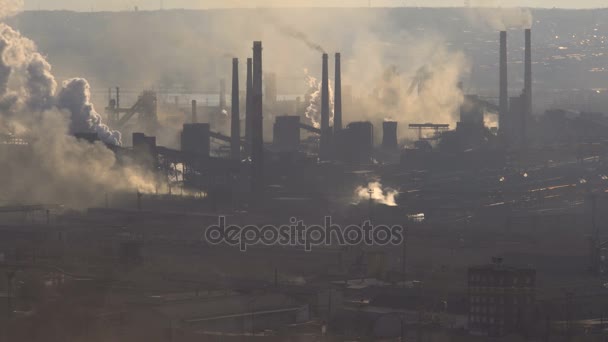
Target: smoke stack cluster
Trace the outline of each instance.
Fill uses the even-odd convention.
[[[342,96],[341,73],[341,54],[336,52],[335,57],[335,80],[334,103],[334,131],[336,132],[342,130]]]
[[[329,128],[330,130],[329,121],[330,117],[329,90],[328,61],[328,54],[324,53],[322,57],[322,77],[321,100],[321,129],[320,152],[320,159],[325,161],[330,159],[330,145]]]
[[[499,81],[499,128],[501,135],[505,136],[504,135],[507,128],[507,116],[509,112],[508,83],[508,71],[507,48],[507,31],[500,31],[500,49],[499,66],[500,70]]]
[[[264,187],[263,156],[264,149],[263,142],[263,82],[262,77],[263,73],[262,66],[262,41],[255,41],[253,48],[253,76],[252,87],[253,91],[252,96],[252,126],[251,130],[252,134],[252,152],[251,156],[252,164],[252,189],[255,194],[259,194],[263,192]]]
[[[233,58],[232,79],[231,114],[231,158],[236,160],[240,160],[240,119],[239,96],[239,86],[238,63],[238,58]]]

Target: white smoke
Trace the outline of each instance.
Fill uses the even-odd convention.
[[[373,182],[369,182],[367,186],[360,186],[356,188],[355,193],[359,202],[366,200],[369,200],[371,191],[371,199],[376,202],[382,204],[389,206],[397,206],[396,202],[396,198],[398,194],[398,191],[391,188],[384,188],[380,182],[377,181]]]
[[[444,39],[437,35],[429,33],[414,35],[403,31],[398,43],[386,43],[379,40],[375,35],[361,33],[353,46],[353,56],[346,56],[343,83],[352,85],[354,101],[348,116],[350,121],[370,121],[378,126],[387,116],[398,122],[401,128],[413,123],[427,123],[448,124],[453,128],[458,118],[458,111],[463,101],[463,93],[457,85],[470,68],[464,53],[449,49]],[[399,130],[400,138],[414,137],[416,132],[404,128]],[[394,57],[387,59],[391,52]],[[400,46],[408,46],[401,50]]]
[[[495,0],[478,0],[473,3],[471,8],[466,8],[466,17],[470,20],[473,25],[483,28],[489,28],[500,31],[511,29],[524,29],[531,28],[533,21],[533,16],[529,8],[502,7],[502,2]]]
[[[106,125],[102,123],[101,117],[95,110],[93,106],[90,102],[90,88],[89,84],[85,79],[79,78],[75,78],[70,80],[65,81],[62,88],[57,97],[57,104],[58,108],[68,110],[71,114],[71,120],[70,131],[73,135],[75,133],[92,132],[97,133],[98,137],[106,143],[112,144],[117,146],[121,145],[121,136],[120,132],[111,129]]]
[[[309,119],[313,127],[317,128],[321,128],[321,111],[322,103],[321,99],[322,89],[322,82],[309,74],[307,69],[304,70],[306,84],[308,88],[305,98],[308,99],[308,105],[305,114],[307,119]],[[333,125],[334,115],[334,97],[332,83],[329,79],[329,89],[330,111],[330,125]]]
[[[27,90],[29,94],[28,104],[31,109],[41,111],[51,109],[54,103],[54,94],[57,87],[57,83],[54,77],[51,73],[51,65],[38,53],[34,53],[27,67]]]
[[[128,160],[121,160],[120,164],[113,153],[101,141],[93,144],[77,140],[72,133],[96,133],[103,142],[116,145],[120,145],[120,133],[111,130],[101,122],[101,117],[94,109],[90,101],[90,86],[86,80],[77,78],[66,81],[57,94],[57,83],[51,71],[51,66],[38,51],[34,43],[4,23],[0,23],[0,134],[3,138],[0,148],[0,200],[12,203],[62,203],[74,208],[80,208],[103,201],[103,192],[130,191],[151,192],[155,190],[154,177],[132,165]],[[0,0],[0,18],[15,13],[22,2]],[[27,144],[16,145],[4,143],[15,138],[24,138]]]
[[[17,14],[23,10],[24,6],[24,1],[22,0],[0,0],[0,19],[3,19]]]
[[[24,122],[29,137],[27,146],[0,145],[0,201],[12,203],[47,203],[64,204],[71,208],[82,208],[103,202],[105,193],[111,193],[115,191],[139,191],[143,193],[151,193],[155,191],[154,181],[152,176],[132,165],[119,164],[113,152],[100,142],[92,143],[80,141],[69,134],[69,114],[56,110],[51,110],[36,118],[32,117],[30,122]]]
[[[35,43],[22,35],[4,23],[0,23],[0,109],[4,118],[18,114],[21,117],[12,117],[17,120],[24,120],[23,116],[32,115],[52,108],[56,105],[61,109],[70,111],[72,119],[70,133],[97,133],[100,139],[106,143],[120,146],[121,142],[120,132],[111,130],[102,123],[101,117],[94,109],[90,101],[90,86],[86,80],[77,78],[64,82],[63,87],[56,96],[57,83],[52,73],[52,67],[47,61],[37,50]]]

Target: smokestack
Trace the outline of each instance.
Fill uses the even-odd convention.
[[[342,128],[342,97],[341,74],[341,54],[336,52],[335,57],[335,80],[334,103],[334,132],[340,131]]]
[[[329,89],[328,66],[328,54],[324,53],[322,57],[322,82],[321,105],[321,131],[320,152],[319,156],[321,160],[328,160],[330,155],[329,140],[329,131],[330,127],[329,124],[329,109]]]
[[[507,31],[500,31],[500,39],[499,74],[499,128],[501,136],[506,136],[507,124],[507,117],[509,112],[508,81],[508,71],[507,48]]]
[[[525,102],[522,137],[524,144],[527,138],[527,126],[528,122],[531,118],[532,112],[532,63],[531,40],[531,29],[526,29],[525,32],[525,84],[524,92]]]
[[[197,123],[197,102],[196,100],[192,100],[192,123]]]
[[[263,73],[262,66],[262,41],[254,41],[253,56],[252,109],[252,127],[251,131],[252,135],[252,178],[252,189],[255,194],[259,194],[263,192],[264,187],[263,158],[264,147],[263,146],[263,82],[262,77]]]
[[[226,107],[226,83],[225,79],[221,79],[220,82],[220,90],[219,107],[220,111],[225,109]]]
[[[238,58],[233,58],[232,78],[231,115],[231,157],[236,160],[240,160],[240,119],[239,96],[239,86],[238,63]]]
[[[253,92],[252,75],[253,69],[252,62],[253,64],[252,58],[247,58],[247,68],[246,91],[246,96],[245,129],[245,149],[247,156],[251,156],[251,147],[252,135],[251,131],[252,121],[252,100]]]
[[[384,121],[383,124],[383,133],[382,148],[385,150],[398,150],[397,131],[398,123],[393,121]]]

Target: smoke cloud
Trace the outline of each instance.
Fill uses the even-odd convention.
[[[51,65],[38,53],[34,53],[27,67],[27,90],[30,95],[28,101],[28,106],[33,110],[46,110],[51,109],[54,103],[54,95],[57,87],[57,83],[54,77],[51,73]]]
[[[57,102],[58,108],[68,110],[71,114],[71,127],[70,132],[73,134],[87,132],[93,132],[97,134],[101,140],[107,143],[119,146],[121,143],[121,136],[120,132],[111,129],[106,125],[102,123],[101,117],[95,110],[93,106],[90,102],[90,88],[89,84],[85,79],[79,78],[74,78],[63,83],[63,87],[59,93]]]
[[[139,191],[151,194],[155,189],[152,175],[131,164],[120,164],[113,153],[102,142],[90,143],[78,140],[69,134],[70,118],[68,114],[55,109],[47,112],[29,122],[22,122],[28,133],[28,145],[19,146],[2,144],[0,148],[1,169],[0,174],[0,201],[12,203],[30,203],[63,204],[71,208],[81,209],[103,202],[105,193],[111,193],[115,191]]]
[[[272,24],[277,28],[280,33],[287,36],[295,39],[305,44],[309,48],[315,51],[322,53],[326,53],[325,49],[319,44],[311,40],[308,35],[303,32],[296,29],[295,28],[285,24],[279,19],[268,12],[264,12],[264,15],[269,21]]]
[[[526,8],[521,8],[511,7],[503,8],[498,0],[478,0],[473,3],[473,7],[466,9],[466,16],[472,24],[481,28],[488,28],[500,31],[511,29],[524,29],[531,28],[533,21],[533,17],[530,9]]]
[[[467,74],[470,68],[468,61],[462,52],[450,50],[444,40],[439,36],[429,33],[422,36],[416,36],[403,32],[396,43],[385,43],[372,36],[361,36],[355,44],[352,57],[346,56],[346,65],[343,84],[352,84],[354,101],[348,113],[350,120],[370,121],[378,128],[387,117],[398,122],[401,128],[413,123],[428,123],[449,124],[453,127],[457,121],[459,108],[463,101],[463,94],[458,84],[462,77]],[[414,137],[415,133],[403,128],[399,131],[400,138]],[[394,60],[386,59],[390,54],[395,55]],[[404,45],[408,49],[400,49]]]
[[[101,122],[101,117],[90,102],[90,87],[87,81],[81,78],[68,79],[57,94],[57,85],[50,63],[38,52],[35,43],[5,24],[0,22],[0,190],[0,201],[11,203],[46,203],[65,204],[72,208],[81,208],[103,201],[104,193],[116,191],[132,191],[151,192],[155,190],[154,177],[128,160],[117,160],[113,151],[107,148],[105,143],[120,145],[120,133],[111,130]],[[103,142],[91,143],[77,140],[72,133],[96,132]],[[0,16],[9,15],[18,10],[19,2],[8,2],[0,0]]]
[[[368,183],[367,187],[360,186],[354,191],[360,203],[365,200],[369,200],[371,191],[371,199],[376,202],[382,204],[389,206],[397,206],[396,202],[396,198],[399,192],[390,188],[383,188],[382,184],[376,181]]]
[[[22,0],[0,0],[0,19],[3,19],[7,17],[12,16],[22,11],[24,7],[24,1]]]
[[[305,69],[305,78],[308,89],[304,99],[308,99],[308,105],[306,108],[305,116],[315,128],[321,128],[321,104],[322,82],[309,74],[307,69]],[[334,114],[334,103],[333,88],[330,79],[329,84],[330,115],[330,125],[333,124]]]

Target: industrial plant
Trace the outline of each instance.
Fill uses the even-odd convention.
[[[398,15],[437,16],[450,25],[463,25],[466,38],[458,44],[432,39],[412,43],[429,29],[418,25],[411,36],[396,32],[391,42],[376,42],[361,33],[381,31],[373,8],[326,10],[331,25],[314,25],[322,34],[298,26],[295,18],[307,10],[265,12],[259,9],[234,9],[245,24],[271,31],[225,28],[238,23],[224,19],[225,12],[175,10],[84,13],[12,10],[11,0],[0,0],[0,271],[0,341],[118,341],[139,342],[240,341],[605,341],[608,337],[608,235],[606,231],[608,196],[608,105],[588,104],[607,90],[593,86],[583,101],[558,97],[550,60],[564,60],[554,53],[572,48],[566,44],[537,38],[537,31],[546,30],[558,40],[558,24],[545,24],[560,12],[522,9],[382,9],[382,21]],[[151,30],[157,56],[145,52],[147,41],[131,41],[113,36],[125,50],[136,44],[143,52],[122,61],[119,48],[112,47],[111,75],[64,76],[79,70],[81,53],[87,63],[96,63],[85,47],[69,47],[69,40],[105,20],[116,20],[135,31]],[[236,49],[217,43],[204,45],[219,58],[205,57],[205,78],[178,60],[179,52],[203,63],[192,42],[216,35],[235,38]],[[160,61],[172,75],[160,79],[174,88],[129,79],[122,71]],[[182,40],[164,39],[171,26],[206,15],[220,17],[212,30],[182,25],[193,32]],[[341,12],[364,29],[359,34],[360,44],[339,44],[333,31],[350,22],[336,19]],[[59,52],[45,52],[45,36],[57,29],[70,32]],[[603,39],[608,13],[601,10],[587,34]],[[586,47],[585,53],[600,59],[605,54]],[[403,40],[404,55],[394,51]],[[401,65],[383,61],[406,58]],[[572,63],[585,63],[579,52]],[[568,93],[584,92],[585,85]]]

